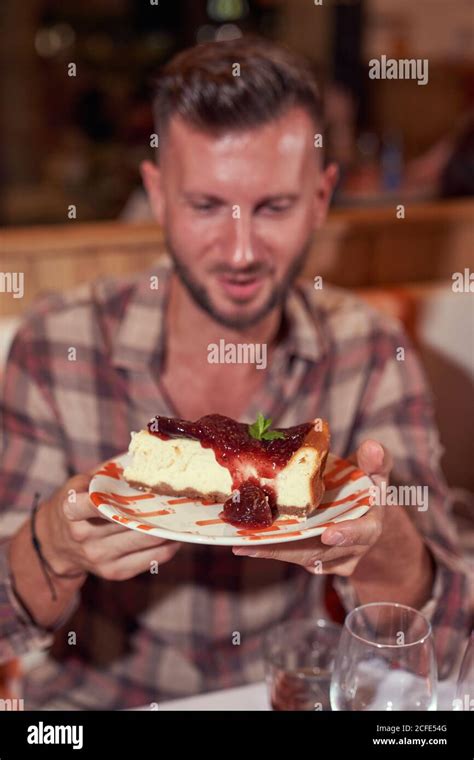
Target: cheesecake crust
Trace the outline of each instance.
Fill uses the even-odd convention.
[[[231,495],[215,491],[214,492],[204,493],[191,488],[181,489],[178,492],[167,484],[162,483],[151,487],[137,481],[127,480],[130,486],[142,491],[166,496],[180,498],[178,497],[209,501],[215,503],[220,503],[225,501]]]

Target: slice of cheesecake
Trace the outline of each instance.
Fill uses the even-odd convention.
[[[329,431],[327,423],[320,419],[289,428],[269,430],[270,421],[260,415],[256,423],[248,425],[218,414],[203,416],[195,422],[158,416],[150,421],[146,429],[132,435],[129,451],[132,456],[130,465],[125,468],[124,477],[133,486],[160,494],[195,498],[225,503],[222,517],[233,524],[261,527],[271,524],[276,516],[286,515],[303,519],[311,515],[321,502],[324,490],[322,477],[329,448]]]

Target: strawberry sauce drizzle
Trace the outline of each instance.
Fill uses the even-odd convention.
[[[271,440],[261,440],[253,438],[249,433],[248,425],[219,414],[211,414],[202,417],[195,422],[179,419],[157,416],[148,423],[148,431],[165,441],[174,438],[186,438],[199,441],[202,447],[212,449],[218,463],[229,470],[232,480],[233,495],[225,502],[220,518],[237,527],[260,528],[270,527],[277,515],[276,500],[274,490],[269,486],[261,486],[257,478],[249,477],[246,473],[251,465],[255,470],[258,478],[273,479],[284,468],[295,452],[302,444],[312,425],[307,423],[282,430],[284,437]]]

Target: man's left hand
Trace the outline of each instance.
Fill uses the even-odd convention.
[[[259,548],[233,547],[234,555],[279,560],[299,564],[309,572],[316,574],[334,574],[344,576],[350,576],[366,553],[374,546],[382,534],[384,518],[384,507],[374,505],[366,514],[359,518],[335,523],[325,529],[321,536],[305,539],[300,541],[266,545]],[[350,459],[380,487],[383,481],[387,482],[392,466],[392,458],[385,448],[375,440],[367,439],[361,443],[356,452]]]

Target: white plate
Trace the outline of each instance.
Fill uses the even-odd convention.
[[[245,529],[235,527],[221,520],[218,516],[223,507],[222,503],[208,504],[191,499],[182,499],[143,492],[129,485],[123,478],[123,470],[131,456],[127,453],[112,459],[93,475],[89,488],[90,499],[104,517],[122,524],[131,529],[146,532],[151,535],[177,541],[213,545],[239,546],[251,543],[266,544],[294,541],[320,535],[329,524],[360,517],[370,509],[369,490],[372,482],[370,478],[347,461],[329,454],[324,477],[326,489],[322,503],[314,515],[303,521],[298,521],[294,518],[278,518],[269,529]]]

